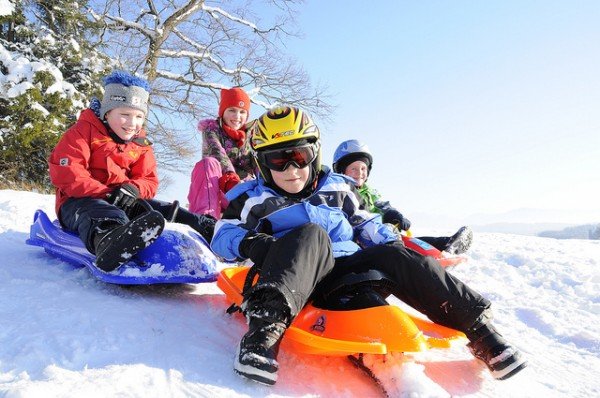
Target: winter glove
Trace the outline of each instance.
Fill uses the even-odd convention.
[[[240,182],[240,178],[235,172],[231,171],[227,172],[219,178],[219,187],[222,192],[226,193],[236,185]]]
[[[262,265],[271,247],[272,243],[277,239],[270,235],[263,233],[257,233],[253,231],[249,231],[245,236],[240,243],[239,248],[240,255],[245,258],[249,258],[256,264]]]
[[[107,201],[115,206],[119,207],[125,211],[129,210],[139,197],[140,194],[138,188],[132,184],[126,183],[120,186],[116,187],[112,192],[107,195]]]
[[[403,217],[403,216],[398,210],[394,209],[390,209],[385,211],[382,217],[383,223],[388,223],[396,225],[400,230],[405,231],[409,231],[411,224],[409,220]]]

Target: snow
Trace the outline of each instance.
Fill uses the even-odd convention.
[[[6,16],[11,15],[14,11],[14,4],[8,0],[0,0],[0,16]]]
[[[62,72],[54,65],[46,61],[32,61],[19,54],[8,51],[4,46],[0,45],[0,63],[4,69],[0,76],[0,98],[10,99],[22,95],[29,89],[34,87],[35,74],[40,71],[45,71],[49,73],[54,77],[55,81],[46,91],[46,94],[59,93],[61,97],[72,97],[76,92],[75,86],[63,80]],[[0,12],[3,6],[0,2]]]
[[[272,388],[243,380],[232,371],[234,349],[246,327],[241,317],[225,314],[228,304],[215,284],[122,287],[98,282],[84,269],[76,269],[25,243],[34,211],[40,207],[54,218],[54,196],[0,189],[0,374],[0,396],[13,397],[121,396],[136,397],[377,397],[381,394],[368,378],[342,358],[297,355],[284,349],[280,353],[281,368],[278,383]],[[457,341],[447,350],[436,349],[407,356],[406,363],[392,368],[403,396],[504,397],[600,397],[600,241],[566,240],[494,233],[477,233],[467,262],[450,271],[492,300],[498,329],[524,353],[530,366],[513,378],[505,381],[495,381],[478,361],[473,359],[462,341]],[[444,233],[452,231],[426,231]]]
[[[40,111],[44,116],[45,117],[49,115],[50,114],[47,110],[47,109],[43,107],[43,106],[36,102],[34,102],[31,104],[31,108]]]

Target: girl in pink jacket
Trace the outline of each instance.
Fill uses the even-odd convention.
[[[202,159],[196,163],[191,176],[191,183],[188,195],[189,209],[192,213],[208,214],[218,219],[228,203],[224,195],[228,191],[240,181],[255,178],[254,166],[246,133],[246,123],[248,119],[250,107],[250,99],[245,91],[239,87],[221,90],[218,119],[206,119],[199,122],[198,128],[202,135]]]

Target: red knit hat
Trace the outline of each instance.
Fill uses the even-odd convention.
[[[234,107],[245,109],[249,114],[250,108],[250,99],[246,92],[242,88],[238,87],[234,87],[230,89],[221,89],[221,96],[218,113],[219,117],[223,117],[224,112],[227,108]]]

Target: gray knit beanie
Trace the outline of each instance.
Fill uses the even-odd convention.
[[[110,110],[121,107],[125,107],[137,109],[143,112],[147,116],[148,108],[148,103],[150,87],[147,81],[123,71],[115,71],[104,79],[105,89],[104,95],[101,102],[100,111],[100,119],[104,119],[105,114]]]

